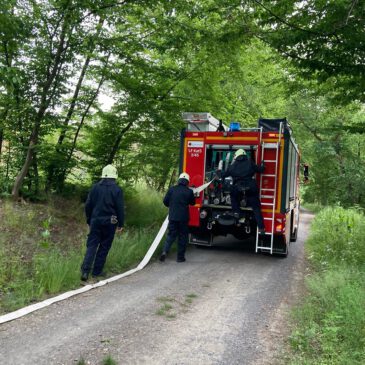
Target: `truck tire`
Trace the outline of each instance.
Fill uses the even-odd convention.
[[[298,214],[297,228],[294,229],[294,231],[293,232],[294,221],[294,214],[292,211],[291,218],[290,236],[290,242],[295,242],[297,241],[297,237],[299,224],[299,219],[300,215]],[[299,210],[299,207],[298,208]]]

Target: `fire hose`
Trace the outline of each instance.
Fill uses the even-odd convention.
[[[141,262],[133,269],[126,272],[98,282],[93,284],[89,284],[77,289],[66,292],[52,298],[47,299],[41,302],[36,303],[6,314],[1,316],[0,317],[0,324],[8,322],[24,316],[35,311],[46,307],[52,304],[69,298],[74,296],[102,286],[133,274],[143,269],[149,262],[155,252],[167,229],[168,225],[168,217],[166,217],[151,245]],[[196,188],[192,188],[195,195],[198,194],[206,188],[214,179],[212,181]]]

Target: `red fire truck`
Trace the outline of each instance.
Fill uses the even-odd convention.
[[[206,185],[197,198],[195,206],[190,206],[189,239],[190,244],[210,246],[214,245],[215,237],[230,234],[241,240],[254,237],[256,241],[256,252],[265,252],[287,256],[290,241],[295,241],[297,237],[299,218],[299,182],[300,156],[298,148],[293,138],[290,126],[286,119],[259,119],[257,128],[240,128],[239,123],[231,123],[230,127],[223,126],[221,122],[208,113],[183,113],[183,118],[188,126],[182,131],[180,169],[190,174],[190,186],[195,187]],[[261,206],[266,232],[264,236],[258,234],[256,222],[251,208],[246,205],[245,192],[242,196],[241,207],[243,219],[238,220],[232,212],[230,198],[230,188],[233,182],[229,177],[223,180],[215,178],[219,166],[226,170],[232,162],[235,151],[240,148],[244,149],[247,155],[258,165],[263,162],[265,166],[265,172],[256,175],[256,181],[259,189]]]

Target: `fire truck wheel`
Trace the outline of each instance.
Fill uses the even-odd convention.
[[[290,242],[296,242],[297,238],[299,222],[299,216],[298,214],[297,222],[295,222],[297,227],[293,230],[295,215],[294,210],[291,214],[291,218],[290,234]]]

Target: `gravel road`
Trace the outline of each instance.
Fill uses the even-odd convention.
[[[257,365],[280,364],[280,355],[288,330],[287,321],[289,308],[300,296],[306,267],[303,248],[312,215],[302,211],[298,241],[291,244],[289,256],[285,259],[266,255],[255,254],[252,247],[243,248],[232,240],[225,239],[219,248],[199,249],[191,246],[187,253],[187,263],[176,263],[173,257],[168,257],[165,263],[153,262],[142,271],[128,277],[62,302],[57,303],[19,319],[0,326],[0,364],[13,365],[30,364],[35,365],[76,364],[82,357],[88,365],[100,364],[109,354],[119,365],[130,364],[175,364],[183,365],[198,364]]]

